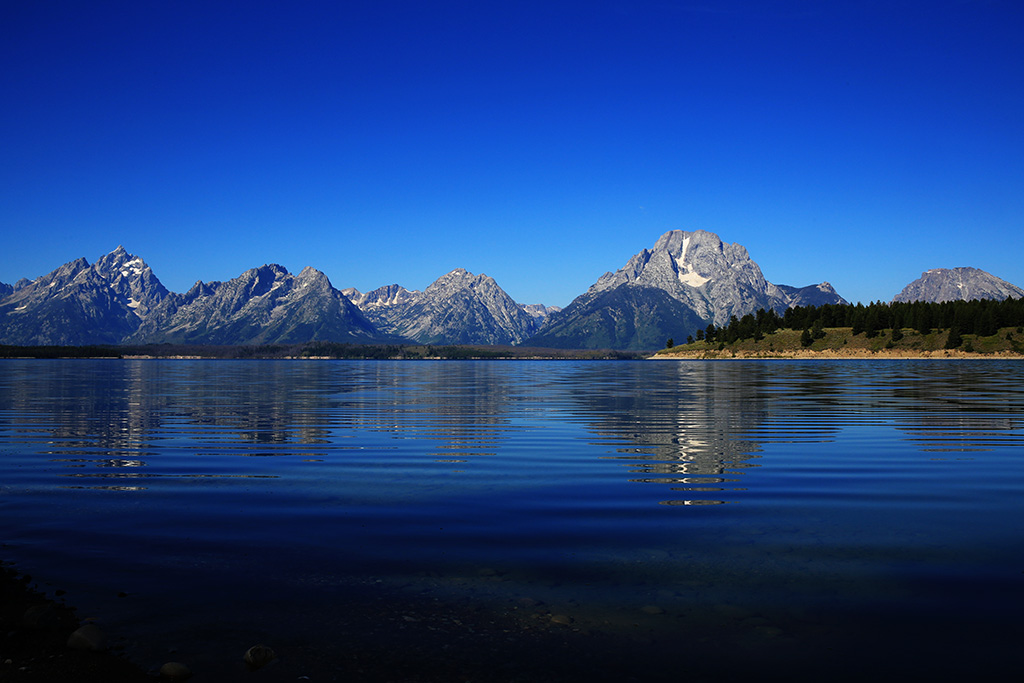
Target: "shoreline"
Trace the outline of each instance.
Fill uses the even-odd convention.
[[[770,350],[714,349],[660,351],[649,357],[649,360],[1024,360],[1024,355],[1008,351],[1001,351],[990,353],[967,352],[957,349],[943,349],[919,351],[899,349],[889,349],[871,350],[851,348],[846,350],[841,348],[816,350],[811,349],[768,351]]]
[[[14,683],[36,681],[74,681],[82,683],[131,683],[155,680],[150,674],[118,652],[95,640],[97,648],[73,647],[68,641],[79,628],[91,623],[78,617],[74,608],[60,600],[63,591],[57,591],[58,599],[50,599],[35,586],[30,575],[20,573],[5,561],[0,561],[0,628],[5,635],[0,644],[0,681]]]

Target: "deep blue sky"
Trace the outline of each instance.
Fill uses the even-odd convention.
[[[608,270],[615,270],[669,229],[706,229],[745,246],[771,282],[801,286],[828,280],[850,301],[887,300],[929,267],[975,266],[1024,287],[1024,5],[1016,0],[875,0],[488,2],[477,0],[330,2],[71,2],[23,0],[0,3],[0,281],[34,278],[82,255],[92,262],[120,244],[145,259],[168,288],[183,292],[197,280],[226,280],[251,267],[277,261],[294,272],[309,264],[325,272],[335,286],[367,290],[393,282],[418,290],[455,267],[490,275],[519,302],[565,305]]]

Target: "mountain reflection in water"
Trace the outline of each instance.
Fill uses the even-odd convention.
[[[665,362],[4,361],[0,366],[0,525],[5,555],[138,641],[128,652],[148,665],[170,644],[218,681],[236,675],[220,653],[267,640],[285,655],[269,680],[362,680],[388,679],[573,680],[604,675],[676,677],[681,670],[711,681],[781,670],[791,679],[869,675],[880,667],[915,678],[995,675],[1016,664],[1024,566],[1024,374],[1019,363],[994,361]]]

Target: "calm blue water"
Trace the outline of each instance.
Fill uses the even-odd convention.
[[[947,680],[1024,671],[1024,364],[1008,361],[650,362],[76,361],[0,362],[0,536],[3,557],[34,576],[44,591],[63,590],[82,616],[95,616],[144,667],[181,659],[213,681],[242,675],[236,662],[248,646],[265,641],[281,655],[261,680],[589,680],[602,677],[725,680],[777,674],[796,680],[887,674]]]

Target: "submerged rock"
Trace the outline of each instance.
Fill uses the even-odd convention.
[[[97,652],[105,650],[107,647],[105,635],[99,627],[94,624],[86,624],[75,631],[70,635],[67,643],[70,648],[79,650]]]
[[[178,662],[166,662],[160,669],[160,677],[165,680],[172,681],[184,681],[191,677],[194,673],[185,664]]]
[[[274,650],[267,646],[259,644],[250,648],[246,652],[243,659],[248,667],[253,670],[261,668],[273,661],[276,657]]]

